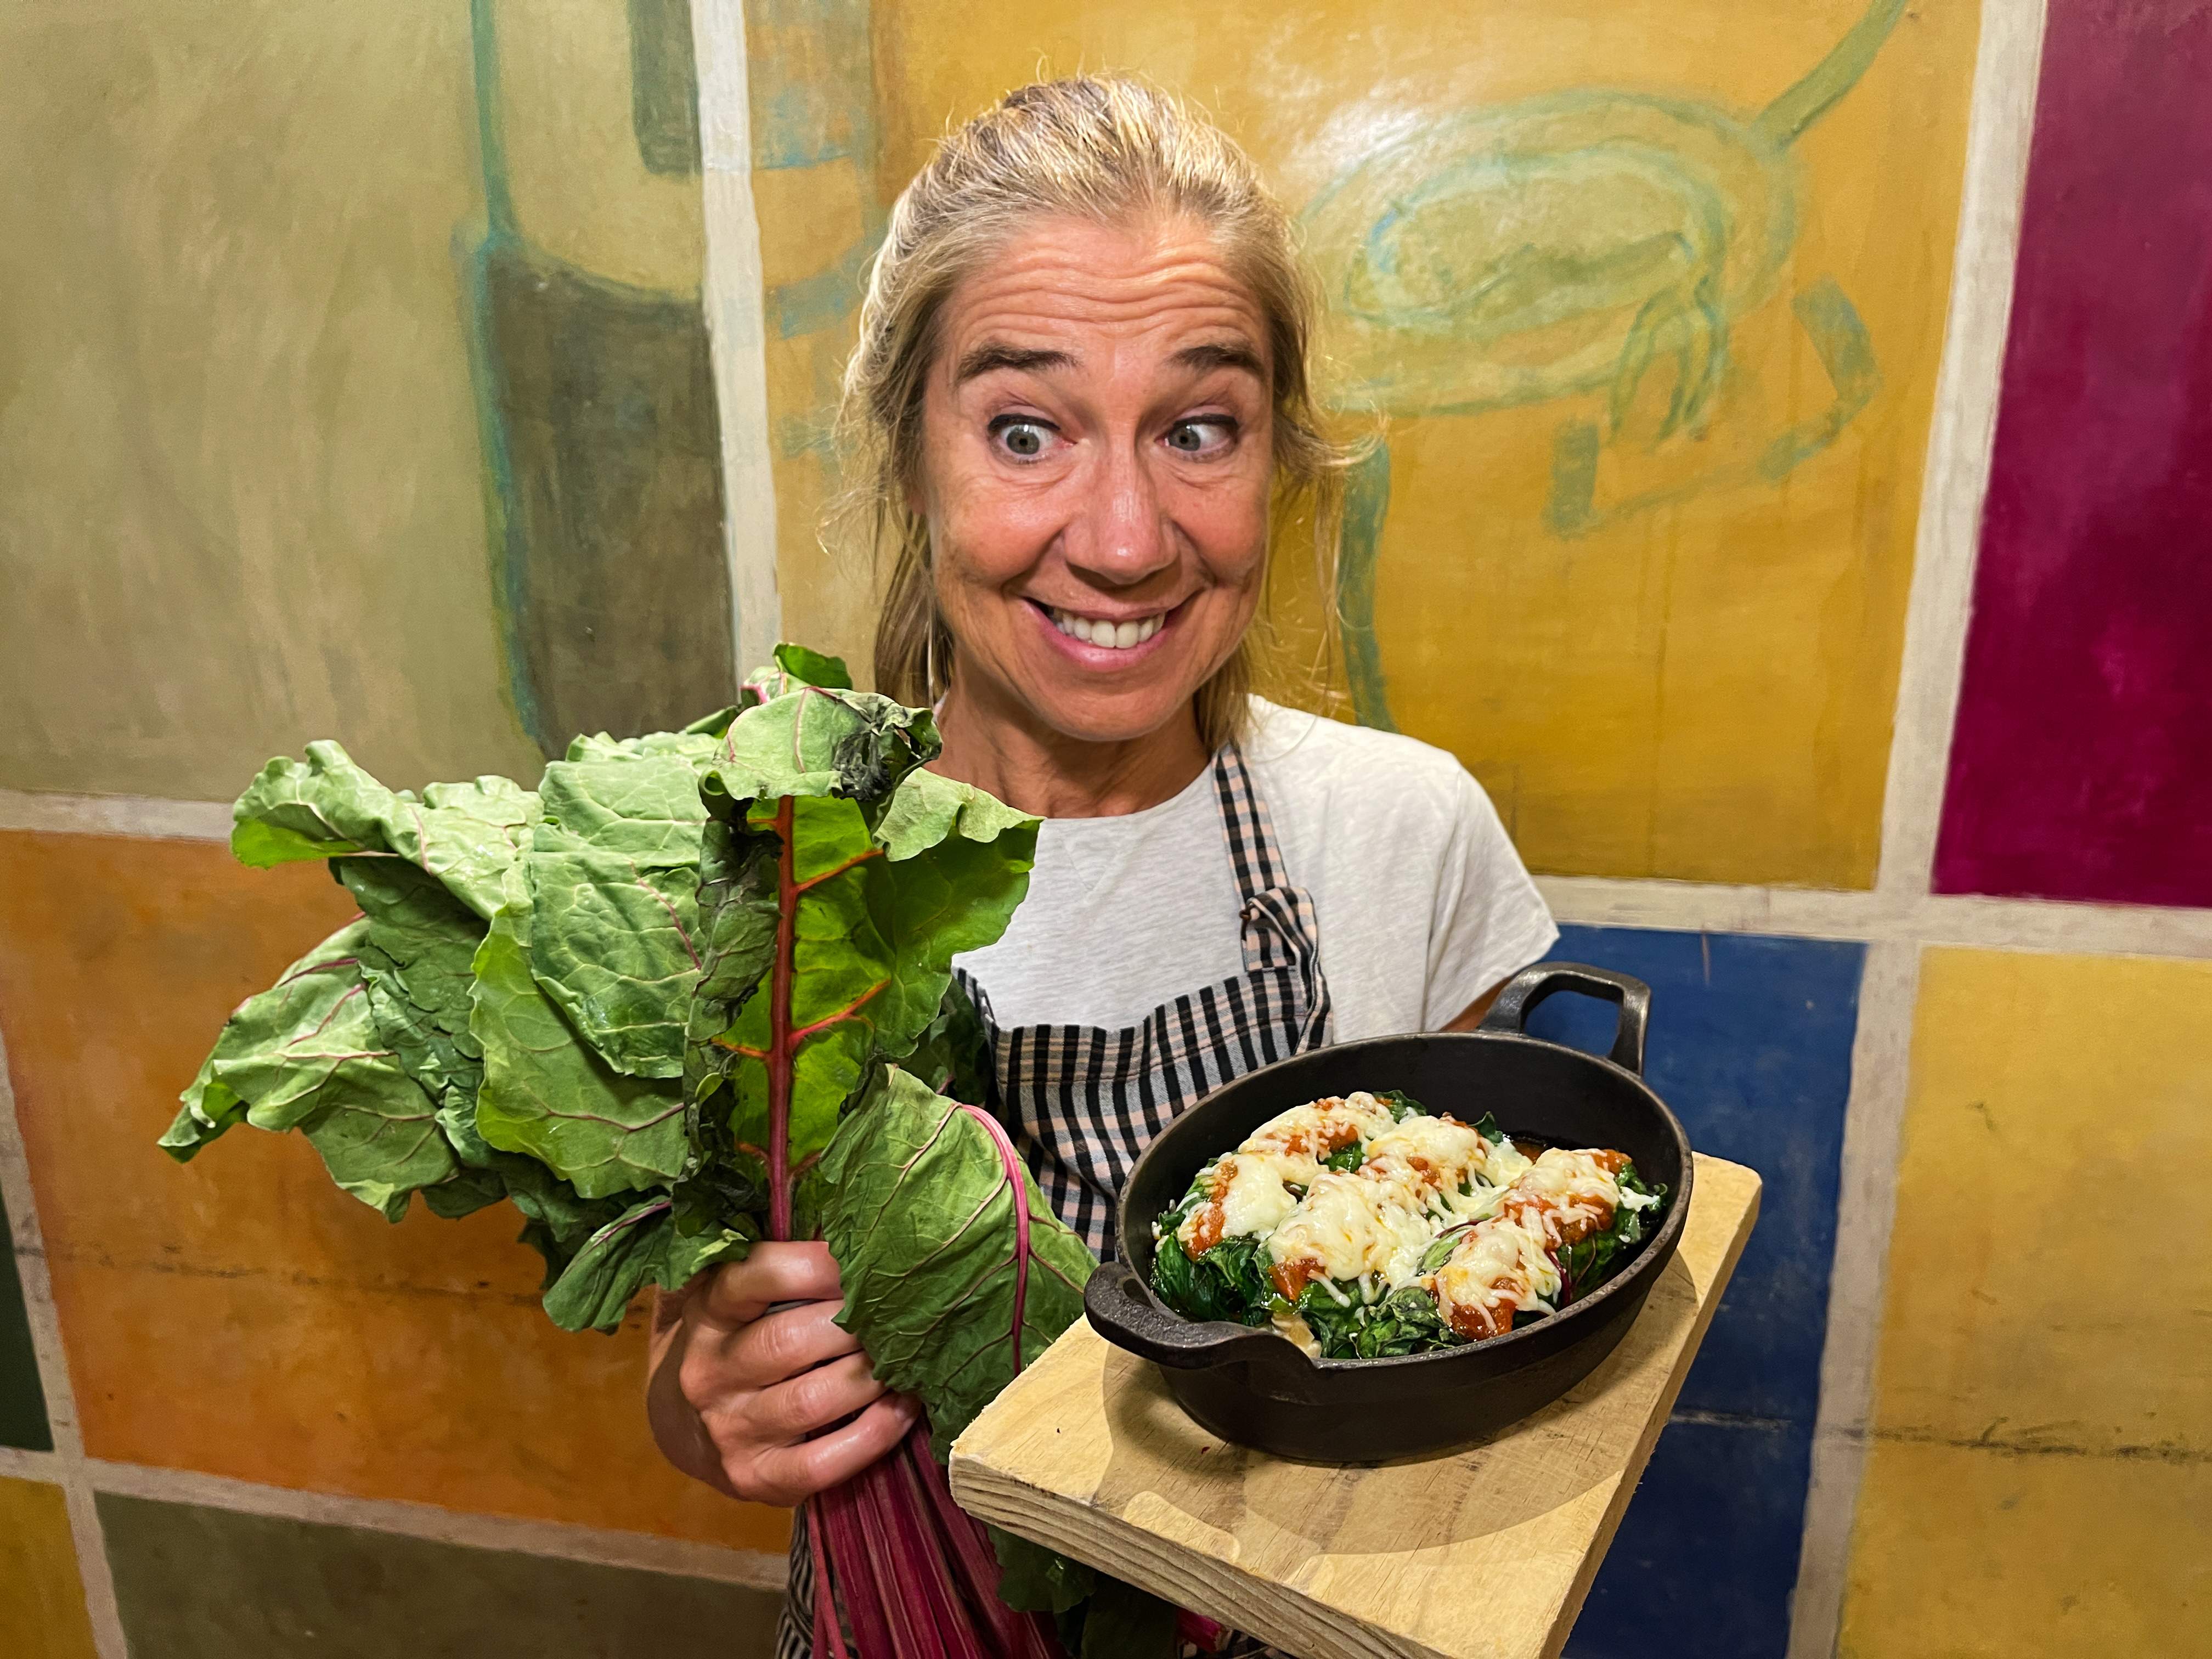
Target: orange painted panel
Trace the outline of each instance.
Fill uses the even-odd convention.
[[[538,1258],[512,1241],[520,1222],[502,1207],[455,1224],[416,1212],[397,1228],[335,1188],[305,1143],[240,1129],[181,1169],[153,1144],[228,1010],[351,912],[343,893],[313,866],[253,873],[217,846],[89,836],[0,834],[0,1017],[88,1451],[95,1457],[201,1470],[252,1481],[780,1549],[787,1530],[782,1511],[732,1504],[668,1468],[649,1440],[641,1405],[642,1318],[612,1340],[559,1332],[537,1305]]]

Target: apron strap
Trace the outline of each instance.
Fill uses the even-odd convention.
[[[1267,808],[1255,788],[1237,744],[1231,741],[1218,751],[1213,767],[1219,811],[1241,900],[1248,904],[1261,893],[1282,885],[1282,864],[1277,851]]]
[[[1255,787],[1237,744],[1224,744],[1215,762],[1216,784],[1224,834],[1241,896],[1241,937],[1244,965],[1249,974],[1270,976],[1289,969],[1301,982],[1304,1006],[1294,1041],[1297,1050],[1328,1042],[1333,1021],[1329,994],[1319,965],[1319,926],[1315,905],[1307,890],[1290,884],[1275,842],[1267,803]]]

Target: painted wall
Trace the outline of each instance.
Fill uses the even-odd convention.
[[[0,24],[0,146],[15,161],[0,272],[9,390],[0,418],[11,484],[0,496],[9,590],[0,612],[0,775],[13,787],[215,799],[232,794],[269,754],[342,730],[357,758],[395,783],[527,769],[578,729],[678,723],[722,700],[732,678],[714,399],[698,295],[702,240],[687,5],[675,1],[412,0],[371,9],[263,0],[220,9],[164,0],[129,9],[12,8]]]
[[[227,800],[270,755],[333,734],[393,785],[537,769],[574,731],[667,726],[726,702],[736,680],[714,380],[701,301],[704,225],[690,9],[686,0],[405,0],[370,7],[151,0],[129,8],[9,7],[0,16],[0,146],[9,175],[0,292],[0,793]],[[567,1341],[546,1322],[508,1224],[385,1227],[292,1158],[180,1172],[149,1156],[156,1121],[228,1008],[277,970],[340,897],[324,879],[258,881],[202,842],[0,833],[0,1030],[15,1101],[0,1138],[0,1188],[15,1247],[0,1279],[0,1653],[102,1655],[486,1652],[763,1654],[779,1593],[784,1516],[723,1502],[664,1468],[641,1424],[641,1334]],[[77,1472],[88,1456],[115,1471],[96,1499]]]
[[[2036,129],[1961,708],[1936,878],[1940,890],[2170,905],[2212,904],[2212,682],[2201,660],[2212,607],[2212,568],[2202,556],[2212,511],[2212,14],[2201,3],[2059,4],[2045,52],[2052,60]]]
[[[934,134],[1045,65],[1139,68],[1214,108],[1300,213],[1332,301],[1337,409],[1385,434],[1330,594],[1285,558],[1275,599],[1309,647],[1327,614],[1346,712],[1453,748],[1492,788],[1568,929],[1560,951],[1640,974],[1656,988],[1650,1073],[1703,1146],[1764,1172],[1766,1210],[1570,1643],[1578,1659],[1667,1651],[1674,1630],[1713,1659],[2171,1651],[2212,1593],[2212,1379],[2186,1314],[2208,1295],[2201,1250],[2133,1251],[2119,1294],[2084,1293],[2052,1218],[2102,1188],[2156,1184],[2172,1238],[2201,1236],[2212,1036],[2203,678],[2188,672],[2212,538],[2203,492],[2206,103],[2212,21],[2191,0],[1855,0],[1218,8],[1102,1],[993,20],[931,0],[497,0],[386,8],[371,29],[327,7],[156,5],[0,21],[0,125],[30,236],[2,244],[0,551],[0,1190],[15,1249],[0,1282],[0,1651],[279,1655],[343,1629],[358,1651],[765,1652],[784,1522],[678,1480],[644,1441],[639,1331],[565,1338],[536,1311],[530,1262],[495,1218],[384,1225],[277,1141],[175,1170],[150,1145],[222,1014],[337,915],[320,875],[233,866],[216,806],[266,755],[334,732],[396,783],[533,765],[567,726],[675,719],[728,681],[732,583],[722,523],[773,523],[784,632],[865,657],[868,575],[819,533],[840,484],[826,430],[865,258]],[[692,39],[745,65],[751,216],[702,185]],[[753,374],[768,390],[765,482],[725,486],[714,388]],[[1539,1028],[1601,1048],[1603,1016],[1559,1000]],[[703,307],[701,252],[759,240]]]
[[[1651,9],[1595,0],[1534,8],[1497,0],[1445,8],[1401,0],[1285,8],[1237,0],[1195,28],[1180,9],[1095,0],[976,30],[971,9],[927,0],[875,0],[868,32],[827,6],[808,63],[816,96],[874,74],[874,170],[857,117],[831,198],[835,249],[818,215],[771,210],[814,106],[756,77],[754,122],[769,272],[837,270],[941,131],[1039,71],[1101,65],[1147,72],[1214,110],[1298,215],[1334,317],[1328,392],[1350,431],[1382,426],[1388,446],[1358,485],[1335,595],[1350,625],[1337,657],[1359,717],[1452,748],[1488,786],[1532,864],[1544,871],[1850,887],[1872,881],[1901,621],[1944,313],[1975,33],[1975,7],[1838,0],[1779,9],[1717,0]],[[811,483],[784,495],[799,453],[835,408],[829,374],[773,373],[787,357],[770,347],[787,611],[844,648],[865,644],[868,612],[848,555],[825,586]],[[770,298],[771,330],[814,342],[808,362],[833,367],[849,335],[853,289],[836,285],[844,312]],[[848,213],[843,193],[858,173],[863,204]]]

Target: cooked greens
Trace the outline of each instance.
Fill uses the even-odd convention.
[[[1164,1304],[1185,1317],[1274,1327],[1322,1358],[1379,1358],[1447,1349],[1545,1316],[1589,1293],[1632,1256],[1664,1201],[1664,1188],[1650,1188],[1620,1154],[1548,1152],[1532,1160],[1502,1133],[1490,1115],[1474,1126],[1436,1115],[1395,1091],[1312,1103],[1279,1115],[1200,1170],[1186,1194],[1155,1223],[1152,1286]]]

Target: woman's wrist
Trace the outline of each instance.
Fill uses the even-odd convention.
[[[676,1469],[729,1496],[736,1497],[718,1452],[701,1416],[684,1394],[681,1373],[689,1336],[680,1316],[685,1292],[656,1294],[648,1364],[647,1407],[649,1430],[662,1455]]]

